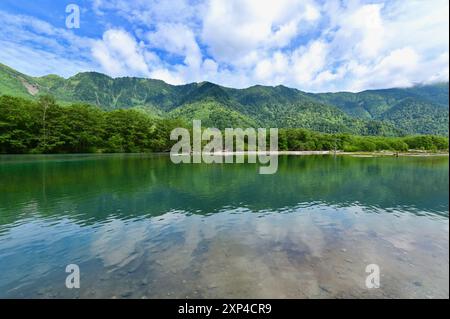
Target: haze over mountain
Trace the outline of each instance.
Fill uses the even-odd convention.
[[[10,95],[34,99],[43,94],[52,94],[60,104],[81,103],[93,104],[107,110],[122,108],[140,108],[158,117],[182,118],[187,120],[201,119],[205,125],[222,128],[230,126],[239,127],[301,127],[323,132],[346,132],[355,134],[372,135],[429,134],[448,135],[449,105],[448,82],[428,85],[420,85],[408,88],[396,88],[380,90],[369,90],[357,93],[342,92],[336,93],[309,93],[283,86],[254,86],[244,89],[234,89],[221,86],[209,82],[193,83],[178,86],[170,85],[160,80],[130,77],[114,78],[95,72],[80,73],[67,79],[54,75],[39,77],[30,77],[0,63],[0,95]]]

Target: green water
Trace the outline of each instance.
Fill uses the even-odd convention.
[[[259,175],[256,164],[173,164],[167,155],[69,155],[65,156],[0,156],[0,297],[55,298],[237,298],[241,297],[262,298],[400,298],[449,298],[449,204],[448,157],[360,158],[345,156],[284,156],[279,158],[278,172],[273,175]],[[81,274],[80,289],[68,289],[65,285],[67,264],[78,264]],[[381,276],[379,289],[368,289],[365,285],[367,264],[379,264]]]

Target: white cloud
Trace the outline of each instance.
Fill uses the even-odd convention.
[[[113,76],[129,75],[154,77],[175,84],[206,80],[233,87],[243,87],[256,84],[276,85],[282,84],[308,91],[358,90],[409,85],[420,82],[449,81],[449,3],[445,0],[421,1],[416,0],[372,1],[353,0],[349,1],[278,0],[176,0],[172,1],[154,0],[139,0],[131,2],[123,0],[92,0],[92,6],[100,21],[106,22],[104,31],[95,39],[80,37],[65,29],[58,29],[46,22],[31,17],[6,14],[0,11],[0,18],[6,22],[0,32],[0,39],[7,49],[0,53],[1,62],[13,62],[13,67],[20,65],[22,71],[32,70],[35,75],[42,64],[46,72],[52,69],[51,62],[55,63],[54,71],[66,74],[75,70],[95,69]],[[112,25],[111,15],[127,19],[128,25]],[[29,63],[32,67],[18,60],[28,51],[36,63]],[[16,54],[10,50],[14,45],[19,48]],[[71,51],[78,53],[71,57]]]
[[[159,68],[152,71],[150,75],[151,75],[151,78],[159,79],[164,81],[167,83],[174,85],[180,85],[185,83],[184,79],[181,76],[176,73],[178,72],[172,72],[167,69],[163,68]]]
[[[448,1],[397,1],[375,4],[366,4],[358,2],[353,2],[347,6],[336,6],[326,35],[331,39],[329,47],[330,53],[324,71],[337,76],[337,72],[330,72],[333,64],[340,64],[337,69],[341,76],[337,77],[338,81],[332,76],[320,83],[312,90],[350,90],[354,91],[370,88],[381,88],[412,85],[416,83],[432,81],[429,79],[448,81],[448,61],[445,61],[445,56],[448,52]]]
[[[141,24],[149,26],[158,23],[194,23],[196,16],[200,15],[204,4],[202,1],[192,0],[137,0],[133,1],[123,0],[92,0],[92,6],[95,13],[100,17],[107,17],[107,14],[113,12],[135,24]]]
[[[235,0],[226,1],[210,0],[208,4],[203,21],[202,40],[209,49],[209,53],[219,62],[234,65],[246,65],[250,61],[256,64],[258,56],[254,51],[268,51],[289,45],[299,32],[301,21],[305,25],[317,19],[319,15],[318,11],[309,1],[283,0],[278,1],[262,0],[249,0],[245,1]]]
[[[342,54],[347,58],[373,58],[377,56],[382,48],[386,30],[385,30],[381,16],[382,4],[370,4],[358,7],[354,10],[344,10],[339,17],[336,26],[339,28],[335,35],[333,42],[334,46],[339,47]]]
[[[414,84],[414,76],[418,70],[420,58],[412,48],[406,47],[405,48],[394,50],[384,57],[376,64],[370,67],[354,64],[349,67],[349,74],[352,74],[354,78],[350,88],[353,91],[358,91],[363,89],[366,87],[383,87],[385,79],[389,79],[391,87],[406,87]]]
[[[30,16],[9,14],[0,10],[0,21],[2,21],[2,26],[0,29],[0,62],[8,65],[24,73],[35,76],[42,76],[50,73],[65,76],[71,76],[78,72],[92,70],[96,66],[91,62],[90,51],[90,47],[94,41],[85,37],[78,36],[69,30],[55,27],[48,23]]]
[[[149,46],[155,48],[162,49],[170,53],[185,57],[185,64],[195,69],[199,68],[202,62],[202,54],[196,40],[193,32],[187,26],[180,24],[170,24],[164,23],[158,25],[156,31],[148,34],[147,39],[149,42]]]
[[[287,56],[281,52],[275,52],[271,58],[265,59],[261,61],[256,65],[255,72],[255,77],[259,82],[264,83],[269,83],[275,85],[284,82],[285,78],[285,73],[289,66],[289,61]]]
[[[61,56],[57,54],[37,48],[31,48],[26,45],[0,40],[0,62],[16,69],[25,74],[35,76],[41,76],[51,74],[57,74],[64,77],[68,77],[80,72],[91,71],[95,66],[91,63],[85,61],[81,59],[77,59],[70,56]]]
[[[328,45],[324,42],[319,40],[313,42],[306,48],[302,47],[295,51],[294,52],[292,57],[293,61],[293,69],[294,73],[293,75],[298,83],[306,83],[315,79],[316,74],[325,68],[328,51]]]
[[[137,75],[148,76],[149,72],[148,67],[145,61],[143,51],[135,40],[130,34],[123,30],[117,29],[112,29],[105,32],[102,39],[94,43],[92,47],[92,55],[100,64],[106,73],[112,76],[116,76]]]

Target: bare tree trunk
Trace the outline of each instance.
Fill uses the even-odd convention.
[[[50,106],[55,103],[53,97],[49,96],[43,96],[39,98],[39,103],[43,109],[43,113],[42,122],[43,127],[42,146],[44,152],[45,152],[47,148],[48,133],[47,132],[47,112]]]
[[[43,116],[43,146],[45,151],[47,145],[46,144],[47,135],[46,128],[46,113],[48,106],[48,105],[46,102],[43,107],[44,107]]]

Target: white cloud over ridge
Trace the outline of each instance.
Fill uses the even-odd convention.
[[[63,39],[75,46],[81,53],[71,64],[68,70],[91,68],[115,76],[142,76],[156,78],[175,84],[206,80],[228,86],[240,88],[256,84],[271,85],[281,84],[307,91],[357,91],[368,89],[394,87],[448,80],[449,56],[449,3],[445,0],[419,1],[359,1],[267,0],[176,0],[172,1],[154,0],[127,1],[123,0],[92,0],[92,8],[99,18],[106,20],[114,13],[127,21],[127,25],[108,25],[98,39],[86,39],[34,19],[32,25],[13,16],[7,16],[11,21],[9,28],[15,28],[24,40],[14,40],[22,46],[33,35],[27,34],[32,28],[36,40],[53,50],[56,59],[67,53],[68,48],[55,39]],[[9,41],[2,29],[0,40]],[[0,59],[9,59],[6,53],[0,53]]]
[[[95,42],[92,46],[92,56],[99,62],[103,69],[107,70],[108,74],[114,76],[125,76],[130,73],[142,76],[148,76],[149,74],[148,67],[144,58],[142,49],[132,36],[127,32],[120,29],[110,29],[103,34],[102,40]]]

